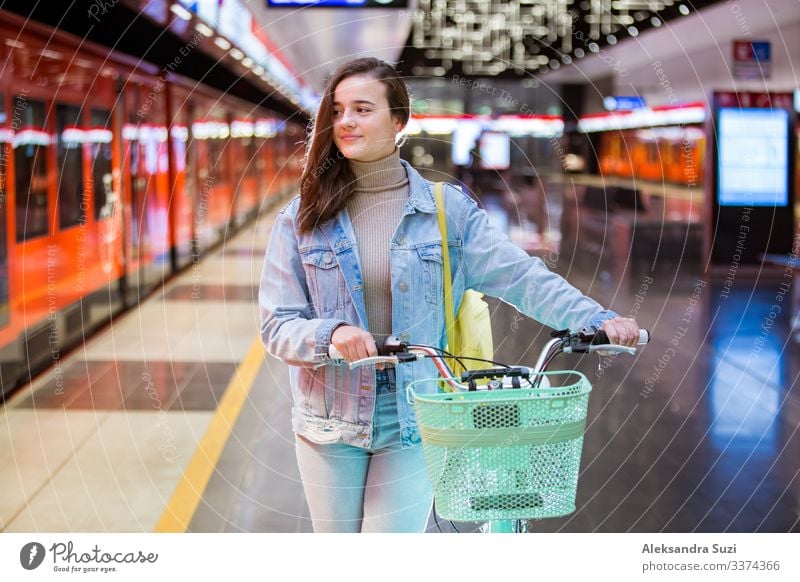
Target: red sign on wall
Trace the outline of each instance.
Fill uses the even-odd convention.
[[[756,79],[756,80],[769,78],[771,74],[771,54],[770,41],[734,40],[733,47],[734,77],[738,79]]]
[[[791,109],[793,104],[793,95],[789,93],[746,92],[715,92],[714,95],[715,100],[719,107],[737,107],[760,108],[777,108]]]

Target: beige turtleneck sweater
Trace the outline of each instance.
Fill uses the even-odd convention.
[[[380,338],[392,334],[391,272],[390,267],[390,242],[402,216],[403,210],[410,194],[409,181],[405,169],[400,162],[399,148],[395,148],[392,154],[379,160],[368,162],[349,160],[349,164],[356,178],[354,191],[346,206],[355,233],[364,285],[364,294],[369,332]]]

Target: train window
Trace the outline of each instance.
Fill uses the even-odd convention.
[[[57,152],[59,173],[58,186],[58,199],[59,221],[60,228],[64,229],[86,221],[86,204],[84,200],[83,163],[82,149],[86,134],[81,121],[81,111],[80,107],[61,104],[57,104],[56,109],[57,141]]]
[[[111,195],[112,189],[112,151],[111,112],[103,109],[91,109],[90,136],[92,164],[92,177],[95,219],[101,219],[111,215],[111,207],[114,201]]]
[[[51,136],[47,133],[45,125],[45,103],[17,95],[13,100],[14,121],[17,125],[14,140],[16,215],[16,241],[21,242],[47,233],[48,225],[48,175],[47,148]]]
[[[7,121],[4,95],[0,94],[0,328],[9,324],[8,269],[8,254],[6,212],[7,193],[6,184],[9,133],[7,127]]]

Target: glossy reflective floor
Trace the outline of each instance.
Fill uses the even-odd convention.
[[[714,283],[690,279],[688,290],[668,292],[669,287],[655,282],[642,294],[636,319],[653,333],[653,341],[634,358],[623,356],[602,360],[597,356],[587,356],[578,361],[564,354],[554,368],[578,368],[593,382],[576,513],[570,517],[539,522],[534,528],[540,531],[634,531],[711,532],[800,531],[800,395],[797,378],[800,367],[796,340],[789,339],[790,307],[772,317],[777,282],[742,282],[725,293]],[[531,322],[514,322],[514,315],[503,305],[494,320],[505,324],[509,360],[530,361],[546,332]],[[636,289],[597,288],[593,295],[626,316],[636,307]],[[581,276],[571,280],[583,288]]]
[[[634,358],[561,357],[551,369],[580,369],[593,384],[575,513],[566,517],[533,522],[533,531],[606,532],[800,532],[800,349],[800,285],[792,271],[779,267],[755,271],[722,269],[717,276],[700,276],[695,248],[684,249],[687,259],[660,259],[656,248],[647,260],[619,262],[603,244],[582,251],[581,243],[543,257],[581,290],[652,331],[653,341]],[[0,414],[0,477],[5,494],[0,503],[0,524],[5,531],[153,531],[258,332],[257,289],[261,261],[274,215],[272,211],[191,272],[185,274],[61,363],[60,385],[52,372],[17,394]],[[187,529],[198,532],[310,532],[311,526],[294,457],[287,369],[280,361],[265,355]],[[490,299],[497,360],[532,365],[550,332],[501,301]]]

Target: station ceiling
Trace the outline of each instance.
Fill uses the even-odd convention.
[[[384,9],[318,8],[291,9],[268,7],[263,0],[251,0],[248,5],[269,35],[294,64],[297,71],[320,90],[327,76],[340,62],[368,54],[395,63],[404,75],[518,78],[524,76],[538,75],[568,66],[601,50],[675,19],[686,17],[721,0],[408,0],[405,8]]]
[[[435,76],[458,74],[462,76],[516,77],[539,74],[566,66],[598,52],[607,45],[613,45],[677,18],[685,17],[720,0],[419,0],[418,9],[414,12],[412,29],[405,49],[400,58],[403,70],[408,74]]]

